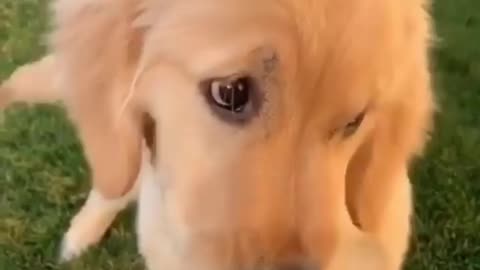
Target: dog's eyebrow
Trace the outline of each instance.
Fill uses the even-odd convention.
[[[269,73],[273,72],[277,65],[278,61],[278,57],[276,53],[274,53],[269,57],[264,58],[263,64],[264,70],[266,74],[271,74]]]
[[[268,55],[264,55],[261,64],[261,79],[263,80],[267,80],[272,74],[277,69],[279,60],[278,57],[277,53],[274,52]]]

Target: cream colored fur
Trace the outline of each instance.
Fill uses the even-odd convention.
[[[86,203],[72,222],[63,242],[63,259],[71,259],[99,241],[117,213],[136,197],[136,185],[139,189],[138,224],[139,248],[150,270],[170,269],[252,269],[259,266],[281,268],[289,264],[301,269],[307,265],[329,270],[401,270],[410,239],[412,208],[411,188],[408,172],[412,159],[421,153],[431,126],[434,102],[430,79],[428,50],[432,33],[427,2],[422,0],[176,0],[58,0],[54,2],[55,26],[52,36],[51,56],[19,71],[0,88],[0,106],[23,100],[35,102],[62,99],[78,130],[92,171],[92,191]],[[240,126],[225,122],[212,113],[200,92],[199,83],[207,79],[231,75],[242,71],[254,77],[265,96],[260,112],[248,124]],[[142,120],[148,114],[155,123],[155,147],[142,146],[145,135]],[[347,138],[341,135],[347,125],[363,110],[367,113],[357,132]],[[141,154],[149,151],[155,154],[152,159]]]

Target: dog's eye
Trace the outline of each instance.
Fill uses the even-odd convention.
[[[250,119],[258,109],[259,105],[258,92],[254,79],[249,76],[230,76],[232,77],[213,79],[207,80],[201,83],[201,87],[208,102],[213,112],[223,120],[230,122],[244,122]]]
[[[209,93],[215,105],[219,107],[232,113],[240,113],[245,110],[246,106],[249,102],[250,98],[250,93],[251,89],[250,81],[248,77],[242,77],[231,81],[223,82],[221,81],[213,80],[210,85]]]
[[[348,137],[354,134],[357,130],[363,121],[365,117],[365,111],[359,114],[350,122],[344,127],[343,133],[344,137]]]

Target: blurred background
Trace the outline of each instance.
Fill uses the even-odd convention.
[[[433,0],[433,14],[439,39],[432,51],[436,93],[442,111],[437,115],[435,133],[424,158],[415,164],[411,177],[414,183],[416,205],[415,230],[406,270],[480,270],[480,0]],[[29,108],[20,104],[0,113],[0,270],[35,269],[90,269],[101,270],[106,269],[127,270],[144,269],[137,252],[135,242],[132,211],[125,212],[99,247],[94,248],[79,260],[67,266],[60,266],[56,262],[61,235],[67,227],[69,220],[85,200],[88,190],[88,182],[84,180],[88,175],[81,148],[71,125],[66,121],[62,107],[51,105],[41,105]],[[48,31],[47,0],[0,0],[0,80],[7,78],[16,67],[37,59],[45,52],[44,34]]]

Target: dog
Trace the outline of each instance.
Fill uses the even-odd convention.
[[[72,221],[63,239],[62,259],[71,260],[99,241],[119,211],[138,198],[137,228],[139,249],[149,269],[327,269],[331,270],[366,269],[398,270],[402,268],[409,245],[413,199],[408,172],[412,160],[420,156],[432,129],[435,104],[429,65],[429,51],[434,28],[429,15],[430,2],[423,0],[200,0],[57,0],[53,2],[54,26],[50,36],[50,54],[41,60],[21,68],[2,85],[0,103],[3,108],[15,101],[38,102],[63,101],[78,132],[92,173],[92,190],[85,204]]]

